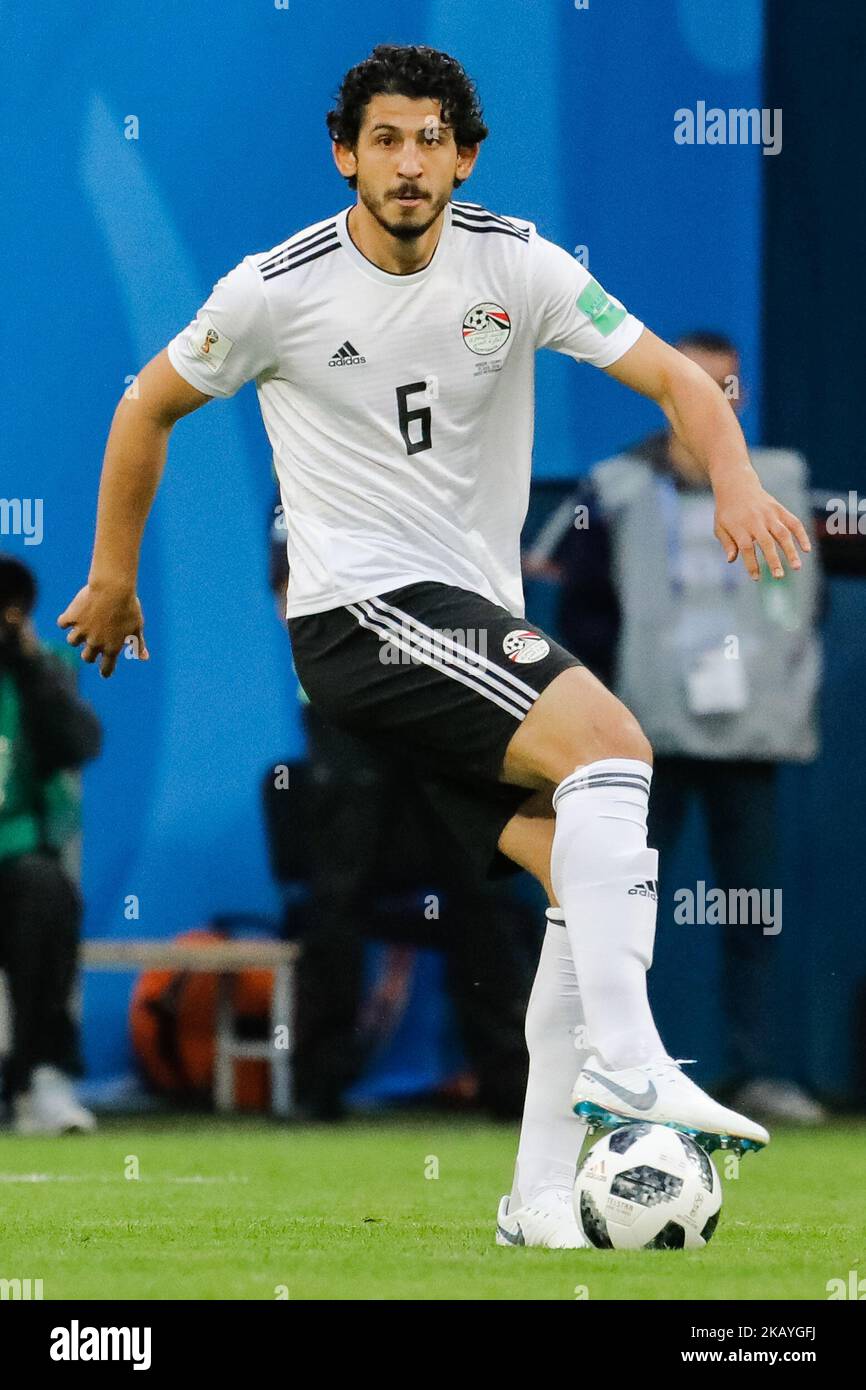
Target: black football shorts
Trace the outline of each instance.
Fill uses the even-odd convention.
[[[561,671],[583,664],[542,630],[474,592],[437,581],[421,581],[320,613],[289,618],[288,623],[297,677],[315,709],[328,720],[403,760],[420,794],[443,821],[451,836],[483,876],[499,877],[518,868],[497,849],[497,841],[509,819],[532,792],[498,780],[509,739],[543,690]]]

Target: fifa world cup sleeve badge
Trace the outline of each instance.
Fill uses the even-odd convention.
[[[201,314],[193,327],[192,340],[192,348],[198,358],[208,365],[215,372],[222,366],[234,345],[233,341],[217,329],[208,314]]]

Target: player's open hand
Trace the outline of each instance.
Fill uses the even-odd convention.
[[[763,489],[755,476],[754,481],[731,483],[715,489],[716,505],[714,533],[724,548],[729,564],[741,555],[749,575],[756,580],[760,578],[758,551],[762,553],[773,578],[782,578],[785,572],[779,553],[780,548],[792,570],[802,568],[797,546],[805,553],[811,551],[811,543],[802,521]]]
[[[149,660],[143,632],[143,613],[135,590],[88,584],[80,590],[64,612],[57,619],[58,626],[68,630],[67,641],[70,645],[82,647],[82,659],[92,665],[101,654],[100,674],[106,679],[112,675],[120,652],[129,638],[134,640],[140,660]]]

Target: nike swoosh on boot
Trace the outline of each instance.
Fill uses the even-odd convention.
[[[594,1071],[584,1068],[583,1074],[602,1084],[613,1094],[637,1110],[647,1111],[655,1105],[657,1098],[657,1092],[654,1084],[650,1080],[646,1091],[642,1093],[636,1093],[625,1088]]]
[[[499,1223],[497,1223],[497,1231],[507,1242],[513,1245],[521,1246],[525,1245],[525,1238],[519,1223],[515,1223],[517,1228],[517,1234],[512,1233],[506,1229]]]

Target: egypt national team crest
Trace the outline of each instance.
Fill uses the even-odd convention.
[[[464,343],[474,353],[480,355],[489,355],[503,347],[511,332],[511,321],[507,312],[500,305],[490,302],[483,302],[470,309],[464,317],[462,331]]]
[[[510,660],[518,664],[530,664],[541,660],[549,654],[550,648],[549,643],[539,634],[529,630],[514,630],[506,635],[503,641],[503,650]]]

